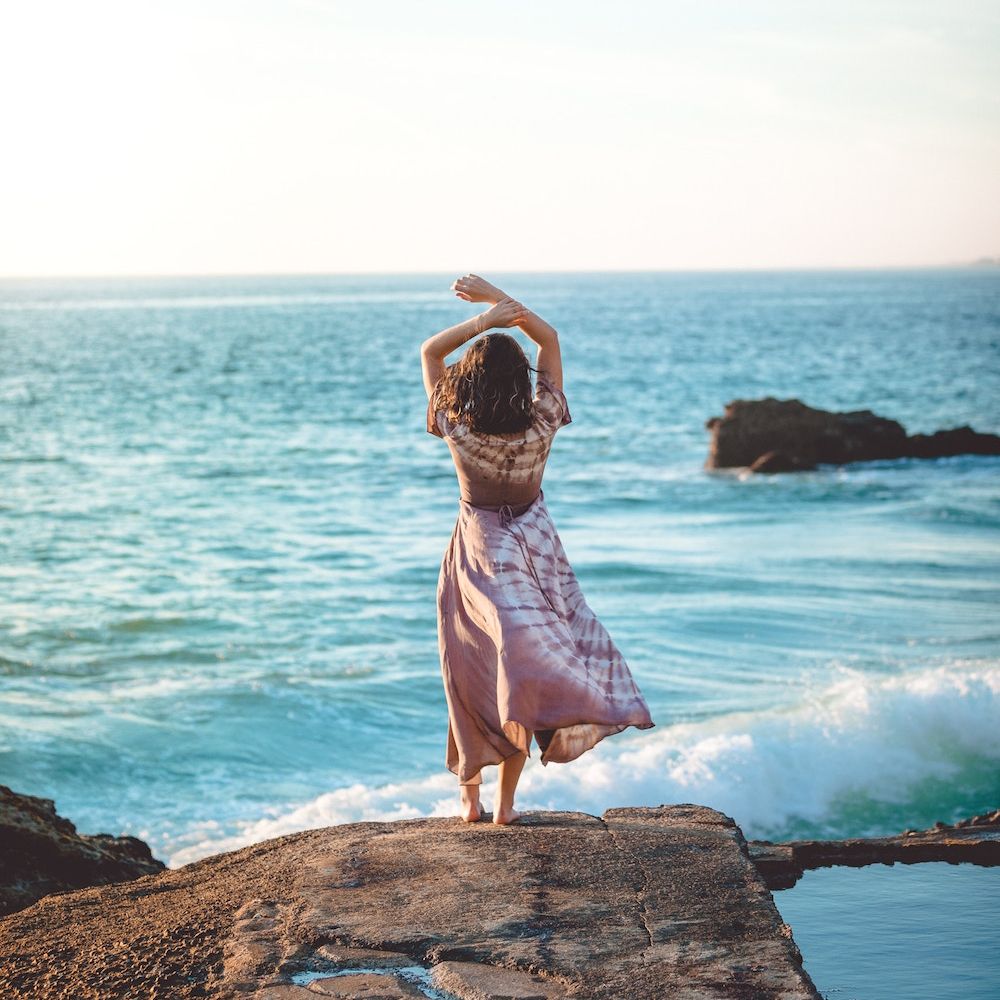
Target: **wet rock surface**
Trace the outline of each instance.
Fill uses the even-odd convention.
[[[706,467],[712,469],[744,467],[761,474],[809,470],[820,464],[843,464],[852,462],[902,458],[936,458],[962,454],[1000,455],[1000,435],[977,432],[966,426],[924,434],[908,435],[900,423],[867,410],[836,412],[813,408],[796,399],[783,400],[768,397],[757,400],[734,400],[726,405],[723,416],[710,418],[705,425],[713,433]]]
[[[553,998],[813,998],[819,996],[801,965],[801,957],[733,819],[709,808],[687,805],[608,810],[600,818],[581,813],[541,812],[508,827],[443,818],[354,824],[291,835],[130,882],[50,897],[0,922],[0,995],[7,997],[217,997],[271,1000],[324,996],[429,997],[445,1000]]]
[[[101,884],[123,881],[164,870],[165,865],[153,857],[147,844],[137,838],[105,834],[85,835],[78,833],[73,823],[57,814],[53,800],[18,793],[0,784],[0,917],[27,907],[47,894]]]
[[[806,870],[837,865],[857,867],[878,863],[887,864],[941,861],[992,866],[1000,865],[1000,809],[964,819],[951,826],[940,822],[925,830],[907,830],[897,835],[877,838],[854,838],[838,840],[808,840],[774,843],[766,840],[752,841],[748,845],[751,858],[772,890],[792,887]]]

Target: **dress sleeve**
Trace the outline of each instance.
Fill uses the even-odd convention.
[[[428,432],[442,438],[446,436],[442,423],[444,419],[444,414],[440,411],[434,410],[435,394],[432,394],[428,401],[426,423],[426,428]]]
[[[537,384],[535,400],[536,413],[540,416],[541,420],[553,433],[560,427],[573,422],[566,397],[562,390],[554,385],[542,371],[537,374]]]

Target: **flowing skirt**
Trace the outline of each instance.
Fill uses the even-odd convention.
[[[481,767],[498,763],[520,751],[529,755],[532,734],[540,748],[542,763],[572,761],[605,737],[633,726],[643,730],[654,726],[646,703],[622,655],[585,600],[541,493],[517,518],[507,506],[496,512],[460,500],[458,517],[440,568],[437,592],[439,652],[449,715],[446,763],[462,783],[479,783]]]

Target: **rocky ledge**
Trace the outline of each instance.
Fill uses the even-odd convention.
[[[769,473],[810,470],[821,464],[837,464],[884,459],[911,458],[936,458],[962,454],[1000,455],[1000,436],[976,431],[966,426],[924,434],[908,435],[900,423],[867,410],[836,412],[813,408],[796,399],[781,400],[768,396],[758,400],[735,400],[727,404],[722,417],[712,417],[705,423],[712,435],[706,469],[746,467],[754,472]]]
[[[80,835],[71,821],[57,815],[53,800],[16,793],[6,786],[0,786],[0,917],[18,910],[49,894],[82,887],[123,881],[163,870],[166,865],[152,857],[148,844],[130,836],[117,837],[107,834]]]
[[[290,835],[129,882],[52,895],[0,922],[0,996],[7,998],[170,998],[205,997],[298,1000],[332,997],[545,1000],[549,998],[771,998],[820,1000],[736,822],[711,808],[684,805],[607,810],[601,817],[569,812],[539,812],[508,828],[445,818],[359,823]]]
[[[833,840],[807,840],[776,843],[763,840],[749,842],[750,856],[771,889],[784,889],[793,886],[805,870],[838,865],[857,867],[878,863],[885,864],[941,861],[995,866],[1000,865],[1000,809],[971,817],[950,825],[939,822],[924,831],[908,830],[895,836]]]

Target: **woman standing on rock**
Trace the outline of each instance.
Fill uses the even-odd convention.
[[[467,823],[482,818],[479,790],[482,766],[500,765],[492,822],[507,825],[523,816],[513,808],[515,789],[534,735],[543,763],[572,761],[605,737],[633,726],[645,730],[653,726],[648,707],[616,645],[585,600],[544,501],[541,483],[554,434],[572,420],[562,386],[562,362],[558,334],[549,324],[479,276],[468,275],[453,282],[452,289],[465,301],[491,305],[484,313],[428,338],[421,346],[423,378],[428,397],[427,430],[448,442],[461,486],[458,517],[440,568],[437,592],[439,653],[449,714],[446,765],[459,779],[462,817]],[[538,345],[536,392],[532,395],[529,360],[513,335],[499,332],[479,337],[452,366],[443,360],[456,348],[490,329],[516,326]]]

